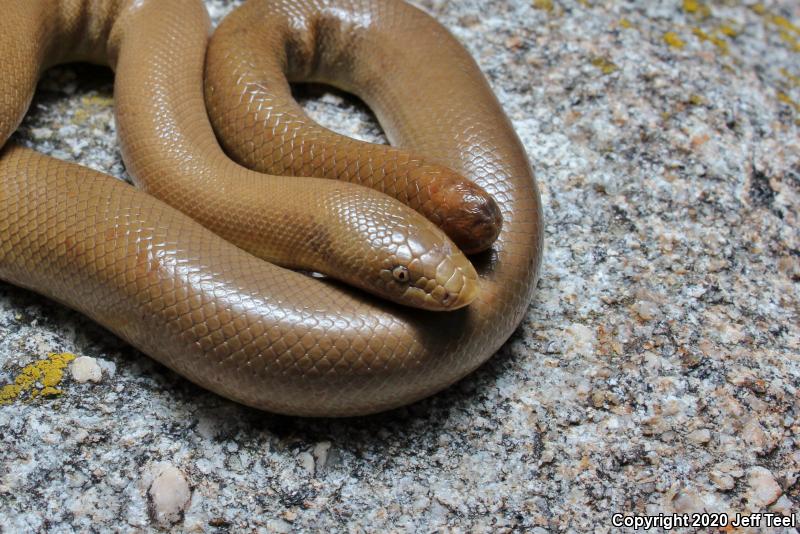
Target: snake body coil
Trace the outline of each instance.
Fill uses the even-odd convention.
[[[110,64],[116,70],[115,103],[123,156],[131,176],[146,193],[98,173],[9,144],[0,157],[0,278],[43,294],[85,313],[152,357],[204,387],[239,402],[270,411],[296,415],[339,416],[377,412],[422,398],[458,380],[493,355],[523,318],[538,276],[542,243],[541,209],[535,183],[522,146],[477,66],[456,40],[430,17],[403,2],[384,0],[252,0],[247,6],[286,30],[275,44],[286,53],[284,64],[267,66],[268,73],[337,84],[362,95],[376,111],[397,149],[384,147],[361,159],[373,147],[349,144],[312,124],[274,83],[261,83],[273,114],[267,130],[296,127],[293,134],[248,142],[285,155],[283,171],[305,175],[308,155],[323,153],[360,168],[411,161],[383,185],[372,173],[320,172],[320,176],[370,185],[389,193],[429,179],[414,169],[454,169],[447,184],[459,183],[461,175],[481,187],[450,187],[475,198],[481,217],[495,209],[481,198],[482,188],[495,198],[504,223],[492,249],[472,259],[480,278],[437,228],[382,194],[340,181],[262,175],[235,165],[218,145],[204,106],[203,76],[209,21],[200,0],[28,0],[12,3],[0,26],[0,143],[6,140],[22,119],[42,70],[56,63],[79,60]],[[254,256],[293,266],[321,265],[350,284],[414,305],[442,309],[464,308],[444,314],[404,308],[342,286],[277,267]],[[218,132],[229,128],[231,111],[215,100],[210,106]],[[209,85],[230,75],[215,65],[209,52]],[[410,273],[411,281],[390,276],[395,263]],[[354,226],[364,230],[354,237],[343,233]],[[456,238],[445,217],[438,224]],[[414,205],[403,191],[394,196]],[[365,242],[383,251],[366,250]]]

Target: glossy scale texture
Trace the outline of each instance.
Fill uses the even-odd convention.
[[[402,126],[406,113],[414,113],[415,96],[429,101],[431,95],[405,93],[418,84],[433,84],[433,88],[446,88],[452,82],[446,78],[418,79],[417,70],[427,59],[426,51],[447,45],[452,38],[425,14],[399,2],[250,1],[229,15],[213,34],[206,60],[206,101],[215,131],[229,155],[247,167],[267,173],[335,179],[364,185],[385,193],[414,208],[443,229],[465,253],[478,253],[492,246],[503,223],[497,203],[482,188],[424,154],[404,148]],[[327,83],[359,95],[373,108],[394,145],[390,147],[363,142],[330,131],[311,120],[293,99],[289,82],[307,81]],[[383,90],[386,84],[403,89],[394,95]],[[459,104],[434,98],[435,106]],[[446,98],[449,93],[438,89],[437,96]]]
[[[539,270],[542,246],[541,208],[530,166],[513,129],[473,60],[446,30],[420,11],[402,2],[259,2],[284,10],[332,9],[347,20],[376,23],[387,29],[357,54],[374,58],[365,63],[379,68],[379,57],[393,62],[384,79],[355,69],[341,85],[361,93],[377,111],[393,142],[475,182],[495,198],[503,217],[503,229],[490,250],[472,259],[479,273],[477,297],[469,306],[444,314],[397,306],[327,280],[310,278],[254,257],[281,261],[262,238],[275,233],[289,245],[278,250],[290,265],[319,229],[332,230],[332,243],[349,241],[344,227],[332,223],[337,212],[358,213],[377,203],[400,207],[381,194],[349,183],[310,178],[281,178],[248,171],[231,162],[216,141],[204,108],[203,69],[209,22],[200,0],[138,0],[130,1],[32,0],[14,4],[0,23],[0,87],[0,141],[6,140],[23,115],[43,67],[71,59],[109,63],[116,71],[115,99],[123,157],[141,191],[92,171],[10,145],[0,155],[0,278],[52,297],[92,317],[146,353],[200,385],[239,402],[270,411],[297,415],[340,416],[377,412],[420,399],[456,381],[489,358],[518,325],[530,301]],[[357,25],[345,25],[327,34],[332,49],[345,50],[348,39],[356,39]],[[358,263],[344,246],[341,263],[356,270],[353,283],[359,283]]]

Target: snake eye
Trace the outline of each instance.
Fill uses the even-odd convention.
[[[407,268],[403,266],[397,266],[392,270],[392,274],[395,280],[399,282],[404,282],[402,283],[408,282],[410,277],[409,272]]]

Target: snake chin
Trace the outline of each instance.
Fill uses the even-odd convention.
[[[426,292],[418,287],[409,288],[409,290],[420,290],[424,292],[421,308],[434,311],[453,311],[467,306],[473,302],[478,294],[478,281],[474,269],[470,266],[470,272],[465,272],[461,268],[457,268],[447,281],[437,280],[433,290]],[[419,281],[420,285],[425,283],[424,279]]]

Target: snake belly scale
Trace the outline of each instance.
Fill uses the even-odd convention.
[[[319,178],[269,176],[238,166],[220,147],[205,108],[203,74],[210,22],[201,0],[30,0],[12,3],[0,24],[0,144],[8,139],[26,111],[42,70],[65,61],[103,62],[115,69],[115,104],[122,156],[139,190],[99,173],[7,143],[0,156],[0,279],[29,288],[84,313],[158,361],[200,385],[235,401],[272,412],[312,416],[341,416],[374,413],[414,401],[447,387],[480,365],[498,349],[522,320],[538,278],[542,249],[542,216],[538,192],[525,151],[478,67],[461,45],[431,17],[404,2],[384,0],[251,0],[311,22],[314,10],[325,12],[328,29],[318,33],[319,24],[295,24],[282,45],[291,52],[298,43],[343,55],[351,42],[360,59],[339,56],[352,68],[338,78],[328,62],[299,74],[283,68],[284,74],[334,83],[363,96],[376,111],[393,144],[429,165],[450,169],[492,195],[504,223],[491,249],[471,258],[477,274],[472,290],[469,269],[438,227],[422,222],[423,230],[405,229],[399,240],[442,242],[435,274],[424,272],[426,295],[413,294],[415,305],[461,308],[451,312],[433,312],[400,306],[330,281],[308,277],[269,262],[292,266],[292,257],[263,249],[260,239],[265,233],[290,232],[283,209],[297,209],[296,222],[311,234],[321,229],[348,244],[343,226],[320,217],[380,204],[382,211],[397,210],[397,221],[417,215],[396,201],[358,185]],[[356,246],[325,252],[342,258],[336,269],[356,269],[345,282],[358,284],[363,275],[347,256]],[[391,280],[366,290],[404,299]],[[294,103],[277,98],[272,105],[303,123]],[[366,267],[386,272],[388,259],[375,256]],[[366,147],[340,144],[350,157]],[[384,78],[373,70],[392,60]],[[453,298],[446,287],[472,294]],[[300,123],[300,138],[314,127]]]

